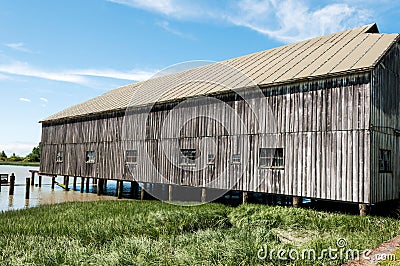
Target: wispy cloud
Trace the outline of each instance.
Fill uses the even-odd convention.
[[[237,7],[238,13],[226,16],[229,21],[235,25],[247,27],[272,38],[285,43],[294,42],[326,34],[361,25],[370,22],[370,11],[363,9],[343,3],[338,3],[326,5],[315,9],[313,9],[304,2],[300,1],[288,0],[281,1],[267,0],[260,1],[254,0],[242,0],[237,3]]]
[[[90,77],[99,77],[110,78],[133,81],[140,81],[145,80],[151,77],[156,71],[133,70],[129,71],[119,71],[111,69],[84,69],[70,70],[50,71],[33,66],[25,62],[14,61],[14,62],[7,64],[0,65],[0,75],[4,74],[24,76],[39,78],[50,80],[74,83],[89,86],[91,83]]]
[[[43,97],[42,97],[39,99],[43,102],[47,103],[48,101],[48,99]]]
[[[166,31],[170,33],[185,39],[194,40],[195,40],[194,36],[190,35],[191,34],[186,34],[171,27],[169,22],[167,21],[160,21],[162,22],[157,22],[156,25],[160,27]]]
[[[30,103],[32,101],[30,99],[26,98],[19,98],[19,101],[26,102]]]
[[[174,0],[155,0],[151,1],[143,0],[109,0],[109,1],[125,5],[132,7],[162,14],[171,18],[203,22],[214,21],[225,23],[229,23],[234,25],[251,29],[278,41],[285,43],[298,41],[321,35],[330,33],[362,25],[370,22],[371,18],[371,11],[365,8],[361,1],[351,2],[347,0],[335,1],[334,3],[322,4],[317,6],[313,6],[311,1],[297,0],[242,0],[232,1],[225,7],[218,6],[214,3],[207,2]],[[166,30],[170,30],[169,24],[164,22],[161,26]]]
[[[111,69],[80,69],[76,70],[71,70],[66,72],[69,73],[73,75],[82,76],[88,76],[101,77],[118,79],[136,81],[142,81],[150,78],[158,71],[147,71],[136,69],[135,69],[128,71],[119,71]]]
[[[33,53],[30,49],[29,50],[23,42],[19,42],[17,43],[9,43],[3,44],[6,46],[12,49],[23,52],[29,53]]]

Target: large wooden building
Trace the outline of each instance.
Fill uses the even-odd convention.
[[[400,39],[398,34],[380,34],[376,25],[372,24],[228,60],[158,77],[116,89],[98,97],[64,110],[42,121],[42,154],[40,172],[49,175],[60,175],[186,186],[256,192],[367,204],[399,199],[400,185],[400,82]]]

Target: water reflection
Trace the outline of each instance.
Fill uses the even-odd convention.
[[[89,193],[86,193],[86,183],[85,186],[85,193],[80,193],[81,184],[80,179],[77,179],[76,191],[72,190],[73,186],[73,178],[70,178],[69,186],[71,190],[67,192],[60,187],[56,186],[54,190],[51,189],[51,177],[47,177],[43,176],[42,181],[42,187],[38,187],[39,179],[36,174],[35,182],[34,186],[30,186],[30,196],[29,200],[25,200],[26,185],[25,187],[26,178],[30,176],[29,170],[38,170],[38,167],[8,166],[0,165],[0,173],[9,174],[14,173],[16,177],[14,192],[14,196],[9,196],[9,186],[3,186],[0,193],[0,211],[4,211],[34,207],[46,204],[53,204],[65,202],[82,201],[111,200],[118,199],[115,197],[116,191],[116,182],[112,181],[108,181],[107,188],[104,192],[105,195],[97,196],[97,186],[90,181],[89,188]],[[129,195],[130,188],[128,184],[124,189],[125,196]],[[62,183],[63,181],[63,177],[58,177],[56,181]]]

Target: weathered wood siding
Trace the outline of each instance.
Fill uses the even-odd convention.
[[[78,119],[68,122],[43,123],[41,172],[51,174],[130,180],[134,179],[140,182],[163,183],[172,183],[191,186],[206,186],[225,189],[232,189],[355,202],[370,202],[370,135],[369,131],[370,117],[370,73],[337,78],[298,83],[267,88],[262,88],[265,97],[255,97],[249,101],[256,113],[252,112],[246,103],[238,97],[227,95],[217,97],[236,111],[242,121],[228,116],[226,110],[218,109],[218,105],[209,104],[179,108],[171,110],[167,107],[151,113],[144,129],[140,122],[144,120],[144,113],[130,114],[131,130],[135,133],[127,140],[122,141],[124,115],[116,113],[95,118]],[[259,168],[258,163],[259,148],[268,148],[273,143],[275,147],[284,148],[285,165],[283,170]],[[188,171],[175,166],[167,157],[165,151],[178,161],[177,145],[181,148],[197,148],[202,154],[195,167],[199,171]],[[125,166],[123,150],[128,146],[139,151],[139,163],[132,167],[132,176]],[[176,122],[193,113],[202,114],[207,117],[215,117],[229,125],[224,127],[214,119],[202,118],[189,120],[178,136],[172,132],[177,127]],[[85,164],[85,152],[89,150],[96,151],[96,164]],[[204,167],[208,153],[217,155],[215,163]],[[231,160],[233,154],[241,154],[242,164],[232,164]],[[64,163],[56,163],[56,151],[64,151]],[[276,126],[270,126],[268,106],[271,107]],[[163,123],[168,115],[173,119],[163,128]],[[148,153],[155,168],[143,155]],[[162,136],[161,128],[166,129]]]
[[[389,200],[399,199],[400,185],[400,166],[399,162],[400,156],[400,136],[395,134],[395,130],[400,130],[400,44],[396,43],[378,65],[372,73],[371,102],[371,197],[371,202],[379,202]],[[391,150],[392,169],[392,173],[379,173],[379,149]]]

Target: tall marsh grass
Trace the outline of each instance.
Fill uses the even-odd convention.
[[[102,202],[67,203],[24,210],[0,213],[0,265],[258,265],[339,265],[345,260],[285,261],[274,259],[260,260],[257,256],[258,250],[264,246],[276,249],[282,248],[293,249],[313,248],[317,250],[321,250],[330,246],[335,247],[338,238],[345,238],[349,247],[356,249],[371,248],[391,238],[400,233],[400,221],[392,218],[351,216],[342,214],[321,212],[311,210],[259,205],[245,205],[235,208],[217,204],[210,204],[193,207],[181,207],[154,201],[108,201]]]

